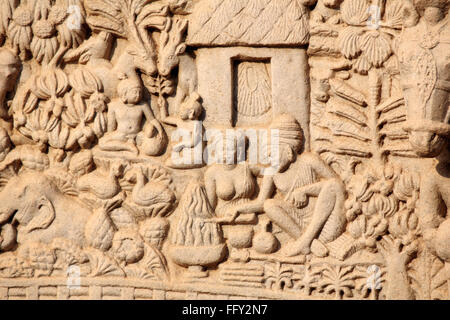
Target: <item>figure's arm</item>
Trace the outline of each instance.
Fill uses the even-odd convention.
[[[214,208],[217,206],[216,184],[216,183],[214,175],[214,167],[211,167],[206,171],[205,176],[205,187],[210,205]]]
[[[144,103],[141,105],[142,111],[147,121],[149,122],[155,119],[154,115],[150,107],[147,103]]]
[[[203,141],[203,128],[199,121],[193,121],[190,123],[194,126],[192,126],[191,136],[192,138],[190,144],[187,145],[186,148],[193,148]]]
[[[321,178],[326,179],[339,178],[338,176],[331,167],[324,162],[319,156],[312,153],[307,153],[309,154],[304,154],[305,159],[307,160],[312,167],[316,174]]]
[[[179,121],[181,120],[176,117],[170,116],[169,115],[167,110],[168,109],[164,107],[160,109],[160,111],[161,121],[166,124],[174,126],[178,126]]]
[[[166,124],[174,126],[178,126],[179,121],[180,121],[177,117],[169,116],[166,117],[162,116],[161,119],[162,122]]]
[[[116,130],[116,124],[115,107],[114,103],[111,103],[108,110],[107,115],[107,131],[110,132]]]
[[[297,188],[294,192],[300,193],[298,192],[300,192],[308,196],[318,197],[322,189],[325,182],[326,181],[320,181],[315,183]]]
[[[307,202],[307,197],[318,197],[323,187],[327,180],[332,179],[336,179],[336,181],[340,181],[338,176],[321,158],[314,154],[310,153],[306,153],[302,155],[302,160],[308,163],[312,168],[319,178],[326,179],[321,181],[311,184],[297,188],[294,192],[294,199],[297,205],[301,207]]]
[[[196,127],[198,126],[197,122],[192,122],[192,128],[189,130],[186,129],[189,134],[190,138],[191,139],[183,139],[181,140],[183,141],[176,145],[175,149],[178,153],[179,152],[184,149],[191,149],[195,147],[200,143],[202,142],[203,135],[198,133],[201,132],[201,128]]]

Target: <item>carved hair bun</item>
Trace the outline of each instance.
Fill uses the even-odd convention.
[[[274,119],[270,126],[270,130],[279,130],[279,140],[280,144],[284,144],[289,146],[297,153],[299,152],[302,146],[303,140],[303,136],[302,129],[300,125],[296,119],[292,116],[288,114],[282,114]]]

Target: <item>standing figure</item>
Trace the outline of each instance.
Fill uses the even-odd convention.
[[[434,157],[440,154],[446,143],[446,138],[450,133],[450,118],[448,94],[450,89],[450,29],[448,21],[448,12],[450,5],[449,0],[415,0],[416,6],[421,16],[420,20],[415,26],[405,29],[400,39],[398,54],[399,58],[402,84],[406,102],[407,112],[407,122],[406,129],[409,133],[409,139],[412,146],[418,155],[426,157]],[[410,16],[418,16],[414,11]]]
[[[421,181],[418,214],[424,238],[427,245],[438,257],[445,261],[450,276],[450,220],[448,216],[448,211],[450,207],[450,170],[449,161],[450,155],[448,143],[450,134],[450,113],[449,102],[450,80],[450,37],[449,16],[450,0],[415,0],[416,13],[413,6],[410,16],[421,19],[417,23],[403,32],[399,48],[399,57],[403,88],[407,109],[407,124],[406,129],[409,133],[409,139],[413,148],[420,157],[437,157],[434,167],[421,176]]]

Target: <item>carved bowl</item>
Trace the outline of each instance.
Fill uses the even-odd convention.
[[[209,267],[214,266],[224,259],[227,251],[226,244],[219,244],[221,245],[209,246],[173,246],[169,248],[169,253],[175,263],[183,267],[196,266]]]

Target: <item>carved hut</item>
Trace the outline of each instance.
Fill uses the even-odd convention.
[[[305,46],[309,41],[308,16],[306,9],[296,0],[201,0],[191,16],[187,38],[187,44],[195,49],[198,75],[198,90],[203,99],[203,105],[207,112],[205,123],[225,124],[234,127],[255,127],[267,125],[276,115],[287,112],[295,116],[303,128],[307,147],[309,139],[309,85],[307,55]]]

